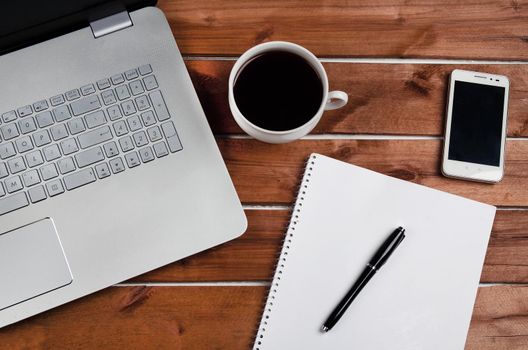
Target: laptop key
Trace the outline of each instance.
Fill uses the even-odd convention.
[[[89,168],[77,172],[70,175],[64,176],[63,181],[64,179],[64,184],[67,190],[72,190],[90,183],[96,181],[96,178],[93,169]]]
[[[69,121],[68,122],[68,127],[70,131],[71,135],[75,135],[86,130],[84,123],[82,118],[76,118]]]
[[[59,150],[59,148],[57,144],[53,144],[49,146],[48,146],[43,149],[44,156],[47,161],[52,161],[58,158],[60,158],[61,154]]]
[[[183,148],[177,135],[166,139],[170,150],[173,153],[182,150]]]
[[[22,134],[27,134],[27,133],[35,131],[36,129],[37,128],[34,120],[33,117],[28,117],[18,122],[20,130]]]
[[[96,91],[94,85],[92,84],[87,84],[89,85],[85,85],[80,88],[81,92],[81,94],[85,96],[94,93]]]
[[[124,79],[122,74],[116,74],[110,78],[113,84],[116,85],[120,84],[124,82]]]
[[[0,130],[5,141],[10,140],[20,135],[19,134],[19,133],[16,123],[11,123],[0,127]]]
[[[144,92],[144,89],[142,85],[141,80],[137,80],[129,83],[130,90],[134,96],[138,95]]]
[[[35,112],[40,112],[44,110],[48,109],[48,104],[46,100],[43,100],[36,102],[33,104],[33,108]]]
[[[170,117],[168,110],[166,106],[162,95],[160,91],[156,91],[149,94],[153,106],[159,121],[163,121],[169,119]]]
[[[9,175],[6,164],[4,163],[0,163],[0,179],[1,179],[8,176]]]
[[[120,139],[119,140],[120,145],[123,152],[126,152],[130,150],[134,149],[134,145],[130,136],[126,136]]]
[[[6,142],[8,143],[4,143],[0,144],[0,158],[2,159],[6,159],[11,157],[15,155],[16,153],[14,146],[12,142]]]
[[[38,147],[51,143],[51,139],[47,130],[40,130],[42,131],[38,131],[32,135],[35,142],[35,145]]]
[[[140,131],[132,135],[136,146],[139,147],[146,146],[144,145],[148,144],[148,140],[146,135],[144,131]]]
[[[54,106],[54,107],[62,104],[65,103],[65,100],[63,95],[61,94],[54,96],[50,98],[51,105]]]
[[[20,117],[24,117],[29,115],[33,113],[33,111],[31,105],[27,105],[17,109],[18,114]]]
[[[137,166],[140,165],[140,161],[136,151],[135,153],[135,151],[125,154],[125,159],[129,168],[132,168]]]
[[[71,157],[67,157],[69,158],[60,159],[57,163],[59,170],[61,174],[66,174],[71,172],[75,170],[76,168],[72,158]]]
[[[71,107],[73,115],[77,116],[83,114],[93,111],[101,107],[101,104],[99,100],[98,96],[95,95],[91,96],[85,97],[79,100],[72,103],[71,102]]]
[[[119,152],[117,146],[115,142],[109,142],[103,146],[106,156],[109,158],[116,156]]]
[[[33,149],[34,147],[32,142],[30,136],[25,136],[16,140],[16,147],[19,153],[23,153]]]
[[[104,126],[85,133],[78,136],[78,140],[81,148],[85,149],[90,147],[112,139],[112,134],[109,126]]]
[[[152,73],[152,69],[150,64],[145,64],[147,65],[140,66],[138,69],[141,76],[146,75]]]
[[[16,175],[5,180],[4,183],[6,187],[6,189],[8,193],[12,193],[21,190],[23,187],[20,177],[21,176]]]
[[[145,163],[149,162],[153,160],[154,160],[154,155],[151,147],[149,146],[143,148],[138,151],[140,155],[142,162]]]
[[[16,157],[18,158],[14,158],[8,161],[8,166],[11,173],[12,174],[16,174],[22,171],[26,170],[26,166],[23,158],[21,157]]]
[[[46,111],[36,115],[36,120],[39,127],[42,128],[52,125],[54,123],[51,112],[50,111]]]
[[[147,130],[147,131],[150,141],[153,142],[160,140],[162,138],[160,130],[158,126],[154,126],[148,129]]]
[[[109,88],[111,85],[109,79],[102,79],[98,81],[96,83],[99,89],[102,90]]]
[[[103,164],[98,164],[95,168],[98,178],[101,179],[105,178],[111,175],[109,166],[105,163],[101,163]]]
[[[81,96],[78,89],[72,89],[74,90],[67,91],[65,94],[66,100],[71,101],[80,98]]]
[[[114,121],[121,118],[122,116],[122,114],[119,106],[117,105],[115,105],[108,108],[107,109],[107,113],[111,121]]]
[[[125,170],[124,164],[122,159],[118,157],[117,158],[113,158],[109,163],[113,173],[116,174]]]
[[[139,117],[136,115],[133,116],[128,118],[127,117],[127,122],[130,129],[130,131],[135,131],[141,129],[142,126]]]
[[[159,142],[153,145],[154,151],[157,157],[159,158],[167,155],[168,153],[167,147],[165,143],[163,142]]]
[[[2,120],[5,122],[3,123],[8,123],[12,121],[16,120],[17,116],[16,112],[13,110],[2,114]]]
[[[150,75],[142,79],[145,86],[148,91],[158,88],[158,84],[154,75]]]
[[[96,147],[89,150],[81,152],[75,155],[75,157],[78,167],[81,168],[88,166],[103,160],[104,158],[103,152],[101,148],[102,147]]]
[[[31,170],[26,172],[21,176],[26,187],[29,187],[37,184],[41,182],[40,178],[38,174],[37,170]]]
[[[44,163],[44,161],[41,153],[40,150],[36,150],[26,155],[26,159],[27,163],[30,168],[40,165]]]
[[[174,126],[173,122],[167,122],[161,125],[164,134],[166,138],[168,138],[177,135],[176,130]]]
[[[60,179],[57,179],[47,183],[46,186],[49,196],[51,197],[64,193],[64,188]]]
[[[89,114],[84,117],[88,128],[91,129],[104,124],[106,123],[106,119],[103,111],[101,109],[100,111],[94,112]]]
[[[68,135],[68,133],[65,124],[59,124],[51,127],[50,129],[53,140],[56,141],[66,138]]]
[[[111,90],[105,90],[101,95],[104,104],[106,105],[110,105],[117,102],[116,98],[113,91]]]
[[[123,100],[128,98],[130,97],[130,93],[128,88],[127,85],[122,85],[117,87],[116,86],[115,91],[117,96],[119,100]]]
[[[60,106],[54,109],[53,110],[53,114],[57,122],[61,122],[63,121],[71,118],[71,115],[67,105],[63,106]]]
[[[141,114],[141,117],[146,128],[156,123],[156,120],[153,112],[152,111],[148,111]]]
[[[16,194],[0,199],[0,215],[2,215],[29,205],[29,202],[25,193],[23,192]]]
[[[138,74],[136,69],[132,69],[125,72],[125,76],[127,80],[132,80],[138,77]]]
[[[149,108],[150,106],[149,100],[148,99],[146,95],[143,95],[136,98],[135,101],[139,111],[142,111]]]
[[[43,180],[46,181],[53,178],[58,176],[58,173],[56,168],[54,164],[46,164],[48,165],[44,165],[40,170],[42,177]]]
[[[125,122],[121,120],[122,121],[115,122],[113,125],[114,130],[116,134],[117,137],[124,135],[128,133],[128,130]]]
[[[60,142],[60,146],[64,155],[68,155],[76,152],[79,150],[76,142],[74,138],[70,138]]]
[[[29,198],[30,196],[31,203],[36,203],[41,201],[47,198],[47,196],[43,186],[36,186],[34,187],[29,189],[28,192]]]

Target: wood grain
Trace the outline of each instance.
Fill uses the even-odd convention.
[[[389,175],[494,205],[505,206],[526,206],[528,202],[528,141],[507,141],[506,154],[506,167],[504,179],[497,184],[486,184],[450,179],[440,174],[441,140],[301,140],[289,144],[275,145],[266,144],[252,139],[218,139],[219,145],[241,200],[246,203],[275,204],[288,204],[292,203],[299,180],[302,174],[305,161],[312,152],[318,153],[361,166]]]
[[[511,84],[508,123],[508,136],[513,137],[528,137],[528,65],[521,64],[509,65],[436,65],[414,64],[367,64],[326,62],[324,66],[329,78],[331,89],[346,91],[349,95],[349,103],[342,109],[326,112],[313,133],[317,134],[330,133],[417,135],[439,136],[444,134],[445,106],[449,73],[456,68],[506,75],[510,78]],[[232,117],[229,108],[227,94],[227,82],[233,61],[211,60],[185,61],[213,131],[218,134],[243,133]]]
[[[525,2],[520,0],[505,1],[493,0],[484,2],[479,0],[459,1],[441,0],[437,1],[371,0],[348,1],[344,0],[314,1],[292,0],[269,1],[249,0],[160,0],[158,5],[165,13],[181,50],[184,55],[237,55],[256,44],[273,40],[284,40],[299,43],[321,56],[390,57],[403,57],[503,59],[524,59],[528,58],[526,21],[528,17],[528,10]]]
[[[523,350],[528,348],[528,288],[519,286],[501,286],[499,287],[489,287],[479,288],[466,345],[466,350],[472,349],[479,350]]]
[[[56,350],[85,348],[90,349],[207,349],[246,350],[250,348],[260,319],[261,310],[267,294],[267,287],[139,287],[113,287],[0,330],[0,343],[3,349],[52,349]],[[519,350],[528,347],[528,287],[496,286],[480,288],[465,350]]]
[[[175,282],[262,281],[271,281],[282,244],[283,237],[289,222],[290,214],[289,210],[246,210],[246,215],[248,219],[248,230],[244,235],[235,240],[138,277],[129,281],[134,283]],[[499,210],[496,215],[481,279],[482,283],[528,283],[528,210]]]
[[[506,211],[498,211],[494,223],[481,278],[481,282],[491,282],[528,283],[528,210],[511,210]]]

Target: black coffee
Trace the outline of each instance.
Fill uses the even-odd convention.
[[[248,62],[242,67],[235,80],[234,91],[235,102],[243,116],[255,125],[267,130],[282,131],[294,129],[308,122],[316,113],[320,107],[323,96],[323,87],[320,77],[314,69],[305,59],[292,53],[281,51],[270,51],[257,56]]]

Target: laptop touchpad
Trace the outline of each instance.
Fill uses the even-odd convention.
[[[48,218],[19,228],[8,232],[0,233],[0,310],[4,309],[59,288],[70,284],[73,279],[56,230],[52,220]]]

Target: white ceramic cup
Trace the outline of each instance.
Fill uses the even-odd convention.
[[[329,91],[327,74],[322,65],[315,55],[303,47],[289,42],[275,41],[257,45],[245,52],[236,62],[230,73],[228,89],[228,95],[230,108],[235,120],[242,129],[248,134],[261,141],[271,143],[284,143],[293,141],[307,135],[317,124],[321,118],[325,110],[331,110],[343,107],[348,101],[348,96],[345,92],[339,91]],[[323,94],[320,106],[315,115],[306,123],[294,129],[283,131],[275,131],[262,128],[252,123],[243,116],[236,104],[233,91],[236,78],[240,70],[244,67],[247,62],[256,56],[269,51],[284,51],[293,53],[305,59],[315,70],[319,76],[323,86]]]

